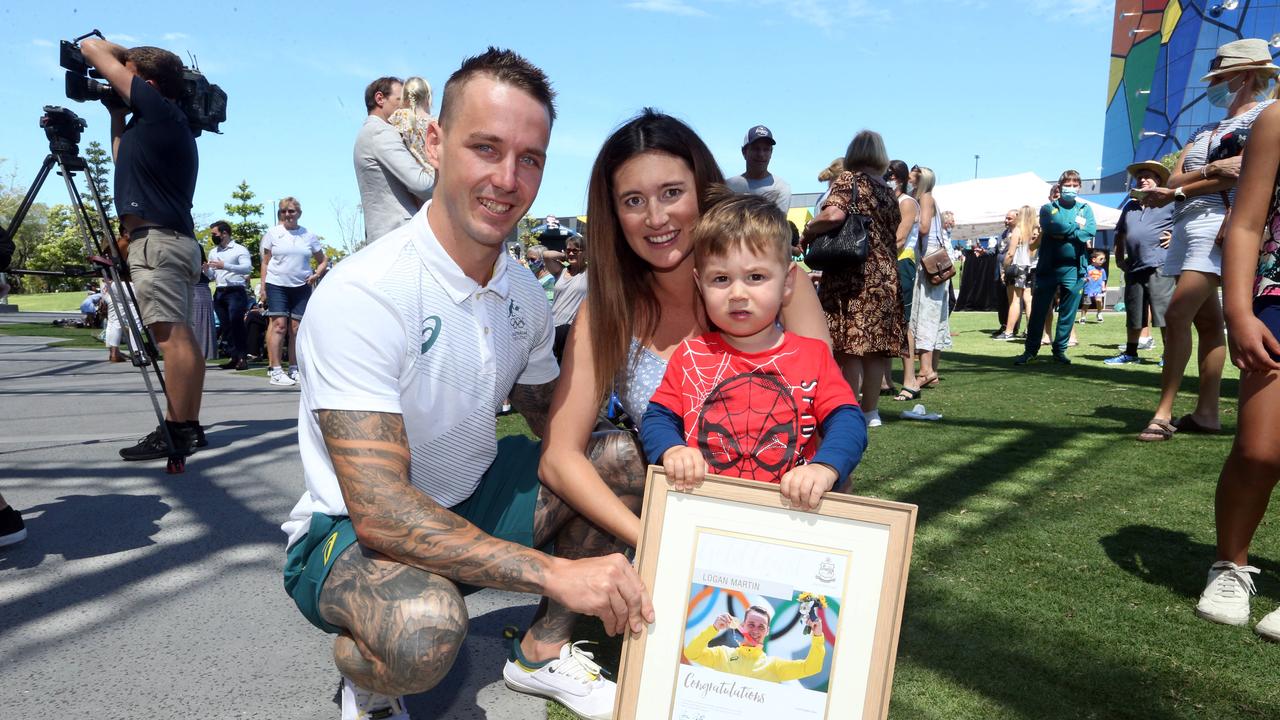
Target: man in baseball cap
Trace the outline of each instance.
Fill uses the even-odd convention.
[[[746,163],[746,173],[726,179],[726,185],[736,192],[747,192],[771,198],[785,214],[790,209],[791,189],[787,182],[769,173],[768,168],[776,141],[768,127],[760,124],[752,127],[746,132],[741,150]]]
[[[1108,364],[1141,363],[1138,350],[1154,348],[1154,339],[1141,337],[1150,316],[1151,326],[1162,329],[1166,326],[1164,317],[1172,296],[1176,280],[1161,274],[1173,227],[1172,203],[1160,208],[1144,207],[1140,201],[1142,195],[1166,183],[1170,175],[1169,169],[1157,161],[1149,160],[1130,164],[1126,170],[1133,179],[1133,192],[1123,208],[1121,218],[1116,228],[1115,259],[1117,266],[1124,270],[1125,285],[1124,296],[1127,326],[1127,340],[1125,350],[1116,356],[1103,361]]]

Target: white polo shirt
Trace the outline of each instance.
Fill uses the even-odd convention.
[[[265,253],[270,250],[272,257],[267,266],[265,280],[268,284],[284,287],[298,287],[304,285],[312,273],[311,264],[314,254],[324,250],[319,238],[301,225],[293,230],[286,230],[281,223],[267,230],[260,243],[260,252]]]
[[[555,380],[559,371],[552,354],[554,335],[550,310],[543,290],[531,273],[505,252],[500,255],[489,283],[482,287],[466,276],[436,241],[427,221],[429,202],[408,222],[347,258],[332,270],[311,298],[297,338],[302,379],[299,421],[299,443],[307,489],[282,527],[291,545],[308,531],[312,512],[346,516],[348,512],[315,416],[320,409],[395,413],[403,416],[411,454],[410,483],[442,505],[451,507],[470,497],[497,454],[496,414],[515,383],[533,385]]]

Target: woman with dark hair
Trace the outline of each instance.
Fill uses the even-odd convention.
[[[710,150],[690,127],[673,117],[648,109],[615,131],[605,142],[593,166],[588,190],[589,242],[591,250],[591,277],[586,300],[569,334],[539,469],[542,480],[555,493],[597,525],[634,547],[641,531],[637,508],[627,507],[606,484],[586,456],[587,446],[603,402],[615,391],[626,413],[638,422],[664,373],[668,359],[682,341],[709,330],[706,315],[695,285],[691,236],[692,228],[704,210],[708,187],[723,182],[723,176]],[[806,278],[798,277],[790,301],[783,306],[782,320],[790,331],[829,342],[815,292]],[[643,483],[643,476],[628,480]]]
[[[884,175],[888,187],[895,193],[901,216],[896,232],[897,268],[904,318],[910,318],[914,288],[917,276],[917,264],[916,249],[919,235],[920,205],[908,191],[910,180],[908,167],[903,160],[891,160]],[[900,356],[903,366],[902,390],[894,398],[897,402],[919,399],[920,391],[916,385],[914,339],[909,330],[906,334],[907,352]],[[888,387],[892,389],[891,372],[886,372]]]
[[[844,376],[857,396],[868,427],[881,426],[878,405],[881,383],[892,357],[903,354],[907,348],[905,324],[896,263],[898,248],[896,238],[900,228],[901,212],[895,194],[881,178],[890,164],[881,136],[871,130],[863,130],[853,137],[845,154],[844,171],[836,180],[820,214],[805,229],[806,240],[839,227],[851,212],[868,217],[868,255],[862,263],[845,268],[824,270],[819,296],[831,333],[834,351]]]
[[[1203,81],[1209,83],[1206,94],[1212,104],[1226,108],[1226,119],[1200,127],[1184,146],[1166,186],[1148,191],[1142,204],[1159,208],[1174,202],[1174,230],[1161,274],[1178,278],[1165,317],[1165,344],[1160,397],[1152,419],[1136,438],[1141,441],[1163,441],[1172,438],[1175,432],[1212,433],[1220,432],[1219,399],[1222,373],[1226,357],[1223,313],[1218,294],[1222,266],[1219,234],[1240,174],[1242,142],[1255,119],[1274,101],[1260,99],[1280,70],[1271,60],[1269,45],[1262,39],[1235,40],[1220,47]],[[1199,383],[1195,410],[1174,420],[1174,405],[1192,350],[1192,326],[1197,330]],[[1229,137],[1237,141],[1237,152],[1227,152]]]

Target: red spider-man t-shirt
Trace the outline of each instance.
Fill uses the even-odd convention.
[[[843,405],[857,406],[857,400],[824,342],[786,332],[779,347],[758,353],[741,352],[724,342],[718,333],[710,332],[682,343],[669,361],[664,378],[651,399],[681,416],[687,445],[701,450],[711,473],[775,483],[795,465],[812,459],[817,448],[816,435],[828,413]]]

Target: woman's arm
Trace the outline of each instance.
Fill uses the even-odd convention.
[[[323,251],[317,251],[313,253],[312,258],[316,263],[313,273],[306,281],[307,284],[312,284],[323,276],[327,270],[329,262],[326,255]]]
[[[1005,268],[1011,267],[1016,249],[1021,242],[1020,232],[1016,227],[1010,234],[1009,239],[1009,243],[1002,261],[1002,266]]]
[[[272,255],[271,250],[268,248],[261,251],[260,280],[258,294],[259,300],[262,301],[266,298],[266,287],[267,269],[271,260]]]
[[[1222,276],[1224,309],[1232,360],[1235,365],[1243,370],[1265,372],[1280,369],[1280,364],[1271,359],[1271,353],[1280,354],[1280,344],[1265,325],[1253,313],[1253,282],[1277,172],[1280,167],[1280,103],[1263,112],[1253,126],[1252,136],[1240,179],[1240,186],[1228,223],[1223,250]]]
[[[793,262],[790,268],[792,288],[789,298],[785,298],[781,314],[784,328],[788,331],[803,336],[821,340],[830,348],[832,341],[825,315],[813,284],[805,273]]]
[[[899,254],[903,251],[911,229],[916,220],[918,214],[915,202],[904,203],[899,200],[899,208],[901,212],[901,219],[896,232],[896,244]],[[908,208],[904,210],[904,205]]]
[[[590,334],[590,307],[584,303],[567,338],[560,378],[552,398],[549,421],[539,465],[539,476],[544,484],[571,507],[596,525],[634,547],[638,541],[641,527],[638,515],[625,505],[604,481],[587,455],[587,449],[598,415],[599,388],[595,387],[593,343]]]
[[[920,230],[921,244],[927,249],[928,244],[927,240],[931,232],[933,218],[936,211],[936,207],[933,199],[931,193],[926,193],[919,199],[920,211]]]

